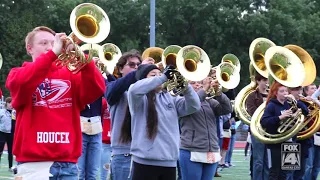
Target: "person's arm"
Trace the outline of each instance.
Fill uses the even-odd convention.
[[[116,79],[112,74],[108,74],[110,75],[107,75],[107,81],[109,82],[117,80]]]
[[[163,83],[167,81],[167,77],[163,74],[161,76],[157,76],[149,78],[145,78],[141,80],[137,81],[137,82],[130,86],[129,90],[131,95],[132,95],[134,99],[134,97],[140,97],[144,95],[145,95],[151,91],[155,89],[159,86],[163,84]]]
[[[146,78],[138,81],[130,86],[128,92],[128,102],[131,115],[135,115],[134,114],[137,109],[138,108],[142,108],[143,102],[144,104],[143,98],[147,93],[155,89],[162,84],[167,81],[167,77],[163,74],[164,75],[152,77],[150,78]]]
[[[265,109],[264,112],[264,113],[261,119],[260,124],[261,122],[262,127],[266,128],[267,127],[277,127],[278,123],[279,125],[280,120],[279,116],[275,115],[275,111],[274,107],[270,104],[268,104]]]
[[[309,110],[307,106],[306,107],[306,103],[305,105],[302,101],[297,101],[297,107],[301,109],[303,114],[303,115],[307,116],[309,114]]]
[[[18,68],[14,68],[10,71],[6,81],[6,88],[10,91],[12,99],[12,104],[13,108],[17,109],[25,104],[29,101],[31,101],[31,97],[33,92],[34,92],[41,82],[43,82],[52,64],[57,58],[56,54],[50,50],[46,54],[42,54],[32,63],[26,63],[26,65]]]
[[[136,71],[134,71],[127,74],[127,75],[116,80],[107,83],[107,90],[105,94],[105,97],[109,105],[113,105],[117,103],[120,99],[124,92],[127,91],[131,84],[135,83],[136,82],[136,78],[135,77]]]
[[[89,104],[93,102],[103,95],[106,89],[105,81],[101,74],[95,65],[94,61],[92,61],[88,64],[81,70],[80,77],[81,78],[78,83],[80,83],[79,92],[79,97],[80,107],[84,107],[87,104]]]
[[[214,99],[212,99],[209,101],[210,105],[216,116],[224,115],[227,114],[232,113],[232,106],[230,102],[230,99],[223,93],[219,96],[215,96]]]
[[[312,95],[311,97],[318,106],[320,107],[320,102],[318,98],[319,98],[320,94],[320,89],[318,88]]]
[[[183,94],[185,96],[181,97],[182,96],[175,97],[175,106],[177,110],[178,116],[179,117],[183,117],[194,113],[200,110],[201,106],[200,100],[198,94],[195,92],[190,84],[188,84],[188,86],[186,90]]]
[[[247,111],[250,116],[252,116],[257,108],[257,104],[256,106],[254,98],[255,92],[254,92],[250,94],[247,99],[245,103],[246,103],[246,105]]]

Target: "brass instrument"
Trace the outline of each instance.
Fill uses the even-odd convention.
[[[240,60],[233,54],[227,53],[229,54],[224,55],[222,59],[221,64],[222,62],[226,62],[230,63],[236,67],[237,72],[240,72],[241,67]]]
[[[212,88],[214,87],[209,88],[207,92],[208,96],[206,99],[209,99],[215,97],[213,96],[218,96],[222,93],[223,89],[233,89],[239,85],[240,79],[240,71],[237,69],[238,68],[231,63],[227,62],[222,62],[217,66],[211,69],[216,71],[215,75],[214,75],[213,79],[218,81],[219,85],[219,87],[217,88]]]
[[[101,65],[100,63],[98,68],[103,75],[104,72],[106,67],[107,69],[107,70],[111,75],[112,73],[113,75],[116,64],[122,55],[121,51],[117,45],[111,43],[107,43],[101,46],[97,44],[85,44],[80,47],[80,49],[83,51],[92,49],[92,55],[94,56],[98,56],[102,63]]]
[[[177,55],[181,47],[177,45],[171,45],[164,49],[164,50],[161,56],[161,62],[158,62],[156,65],[162,70],[168,65],[174,65],[172,66],[177,67],[176,62]]]
[[[88,57],[85,56],[78,45],[81,41],[87,43],[93,44],[101,42],[109,35],[110,29],[110,24],[109,19],[106,13],[98,6],[94,4],[90,3],[84,3],[75,7],[71,13],[70,18],[70,24],[72,32],[68,37],[65,43],[64,48],[66,49],[69,44],[71,44],[75,47],[73,51],[66,51],[58,56],[58,61],[55,62],[59,66],[66,66],[71,72],[75,74],[79,72],[85,65],[91,62],[93,56],[90,48]]]
[[[246,106],[246,101],[249,95],[256,90],[257,86],[255,78],[255,74],[258,73],[262,75],[263,77],[268,78],[269,74],[265,64],[265,54],[267,50],[271,47],[275,46],[275,42],[274,44],[271,40],[264,38],[257,38],[250,44],[249,51],[250,62],[249,69],[250,79],[250,83],[241,90],[237,95],[235,99],[235,112],[237,117],[242,120],[245,124],[250,125],[251,117],[251,116],[248,112]]]
[[[167,89],[170,94],[174,96],[178,95],[182,93],[186,90],[188,84],[188,80],[194,81],[198,81],[202,80],[208,76],[210,69],[210,60],[208,56],[204,50],[199,47],[192,45],[188,45],[180,49],[176,57],[176,68],[177,72],[174,74],[174,78],[173,79],[168,81],[167,84]]]
[[[262,142],[266,144],[275,144],[283,142],[288,140],[298,133],[303,127],[304,121],[304,117],[302,114],[301,109],[296,108],[296,102],[293,98],[288,101],[292,104],[292,109],[297,109],[297,110],[297,112],[295,112],[295,116],[289,118],[285,120],[281,120],[281,124],[277,130],[279,134],[270,134],[265,131],[261,125],[260,120],[263,114],[265,106],[266,106],[266,102],[260,105],[253,115],[252,120],[250,126],[251,134],[261,141]]]
[[[309,111],[309,115],[305,117],[304,123],[303,126],[304,126],[302,130],[298,133],[297,138],[298,140],[302,140],[306,139],[310,137],[318,131],[320,127],[320,118],[319,120],[320,114],[320,110],[319,106],[315,103],[311,101],[308,101],[305,96],[300,95],[300,100],[306,104],[308,108]]]
[[[271,47],[276,46],[271,40],[264,38],[256,38],[251,44],[249,48],[249,54],[250,60],[252,63],[256,71],[260,74],[266,78],[268,78],[268,72],[265,63],[265,54],[267,50]]]
[[[306,75],[306,69],[311,71],[316,69],[314,68],[316,67],[306,66],[311,63],[301,63],[305,62],[303,58],[307,57],[306,54],[298,54],[301,56],[298,56],[292,51],[284,47],[275,46],[268,49],[265,55],[265,64],[268,71],[274,80],[285,86],[290,87],[297,87],[314,77],[308,77],[307,80],[305,79]],[[266,104],[264,103],[256,110],[252,118],[250,126],[251,132],[256,138],[267,144],[280,143],[287,140],[296,135],[300,131],[308,124],[305,120],[305,118],[300,109],[297,110],[295,100],[291,100],[289,99],[292,106],[296,111],[295,116],[286,120],[282,120],[277,134],[272,135],[265,132],[263,128],[261,127],[260,120],[265,108]],[[305,133],[302,137],[306,137],[311,135],[311,131]],[[314,117],[319,117],[315,115]]]
[[[142,54],[142,58],[143,60],[148,58],[149,57],[153,58],[155,60],[155,64],[160,63],[162,59],[161,60],[162,56],[164,50],[162,48],[158,47],[150,47],[146,49]]]

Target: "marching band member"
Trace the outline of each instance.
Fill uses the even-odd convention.
[[[105,83],[100,73],[95,66],[94,60],[85,66],[78,74],[74,74],[65,67],[59,68],[54,62],[61,53],[63,49],[64,40],[67,39],[65,33],[56,33],[48,27],[41,26],[36,28],[29,32],[25,40],[27,53],[32,57],[33,62],[25,62],[22,67],[14,68],[10,71],[6,82],[6,86],[10,91],[12,98],[12,105],[16,112],[16,127],[13,151],[19,164],[17,177],[34,180],[39,179],[46,179],[50,176],[55,179],[78,179],[78,169],[76,164],[81,154],[81,143],[80,112],[87,104],[91,103],[103,94],[105,90]]]
[[[269,176],[269,172],[267,154],[267,150],[265,145],[253,136],[251,136],[252,150],[252,155],[250,158],[250,162],[252,162],[252,170],[251,174],[252,176],[252,180],[268,180]],[[257,108],[265,101],[268,95],[267,90],[268,79],[264,77],[258,73],[256,73],[255,78],[255,79],[257,86],[256,90],[249,95],[246,101],[246,104],[247,110],[250,116],[252,116]],[[250,134],[250,129],[249,132]]]
[[[136,82],[135,76],[137,67],[141,64],[141,58],[140,54],[136,51],[131,51],[123,54],[119,60],[116,65],[118,70],[118,74],[119,78],[117,80],[106,83],[108,87],[105,96],[109,105],[111,118],[111,139],[112,157],[111,164],[112,180],[121,180],[128,179],[130,170],[131,155],[130,152],[130,141],[120,142],[121,135],[120,134],[122,125],[124,124],[124,120],[130,116],[129,109],[127,103],[127,91],[130,85]],[[154,59],[147,59],[142,62],[143,64],[154,63]]]
[[[213,99],[206,100],[207,95],[206,92],[211,87],[216,87],[218,84],[210,78],[203,79],[203,86],[201,89],[202,82],[197,82],[191,81],[190,84],[197,93],[200,99],[201,105],[201,109],[198,111],[190,115],[182,117],[180,121],[181,130],[180,157],[180,163],[182,175],[182,180],[212,180],[217,167],[217,163],[220,159],[219,144],[217,134],[216,116],[227,114],[232,112],[232,107],[230,101],[226,95],[222,93]]]
[[[13,171],[11,170],[13,163],[13,158],[12,149],[13,137],[12,139],[13,134],[11,130],[12,130],[12,107],[11,103],[12,99],[11,97],[7,97],[5,100],[4,109],[0,109],[0,160],[4,149],[5,144],[7,144],[8,152],[9,171]]]
[[[265,128],[267,133],[274,134],[278,134],[277,130],[280,125],[280,121],[282,121],[288,118],[292,117],[293,113],[295,113],[290,110],[290,106],[291,107],[287,101],[288,91],[288,87],[284,86],[277,82],[274,82],[270,89],[266,103],[266,107],[263,115],[261,119],[261,124],[263,128]],[[277,179],[286,180],[290,175],[291,171],[286,171],[281,169],[281,143],[276,144],[266,144],[268,155],[269,160],[272,160],[269,163],[270,170],[269,171],[269,180],[279,180]],[[297,106],[302,109],[303,114],[306,115],[309,113],[308,110],[304,104],[298,102]],[[290,143],[290,140],[286,141]]]
[[[308,158],[306,164],[306,168],[304,178],[307,179],[316,180],[320,171],[320,133],[318,132],[311,138],[313,141],[313,142],[310,148],[309,147]],[[305,85],[304,90],[307,100],[313,100],[319,107],[320,105],[319,99],[320,93],[320,85],[318,89],[317,88],[315,84],[310,84],[312,85],[306,86]]]
[[[156,65],[141,65],[138,69],[136,75],[137,81],[135,84],[131,85],[128,91],[128,100],[131,116],[131,134],[126,131],[122,131],[127,137],[132,138],[131,151],[133,162],[133,180],[142,180],[140,179],[157,180],[163,179],[170,180],[176,180],[176,169],[179,151],[179,146],[180,138],[178,121],[179,117],[187,116],[199,110],[200,108],[200,101],[198,96],[191,86],[189,84],[183,96],[172,97],[169,92],[162,91],[162,84],[168,80],[173,78],[174,66],[167,66],[162,74]]]
[[[306,168],[306,160],[307,162],[309,148],[311,147],[313,142],[311,138],[307,138],[309,139],[301,140],[296,140],[298,141],[296,142],[301,144],[301,169],[299,170],[294,171],[292,174],[292,179],[297,180],[303,180]],[[301,106],[304,106],[304,109],[307,109],[307,107],[300,99],[300,95],[301,95],[303,91],[301,86],[293,88],[289,88],[289,91],[292,96],[293,94],[293,96]]]

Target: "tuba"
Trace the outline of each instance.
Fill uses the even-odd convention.
[[[72,32],[68,37],[65,43],[64,48],[66,48],[68,44],[73,44],[75,50],[71,51],[65,51],[64,53],[60,54],[56,63],[59,66],[66,66],[71,72],[75,74],[79,72],[85,65],[91,62],[93,56],[92,49],[89,49],[89,55],[86,57],[78,45],[81,41],[87,43],[93,44],[101,42],[109,35],[110,29],[110,24],[109,19],[105,12],[98,6],[94,4],[90,3],[84,3],[75,7],[71,13],[70,18],[70,24]]]
[[[246,106],[246,101],[249,95],[253,92],[254,92],[257,86],[255,79],[255,73],[259,73],[260,74],[266,78],[268,78],[268,72],[266,68],[265,61],[265,54],[267,50],[271,47],[275,46],[275,45],[271,40],[264,38],[256,38],[251,44],[249,48],[250,65],[249,66],[250,83],[241,90],[236,97],[234,103],[236,116],[244,122],[245,124],[250,125],[251,116],[248,112]]]
[[[241,66],[239,59],[233,54],[227,53],[229,54],[224,55],[222,59],[221,63],[223,62],[227,62],[235,66],[237,71],[240,72]]]
[[[150,47],[146,49],[142,54],[142,58],[143,60],[148,58],[149,57],[153,58],[155,60],[155,64],[160,63],[161,61],[162,55],[164,50],[162,48],[156,47]]]
[[[312,70],[314,67],[308,67],[306,63],[302,63],[306,61],[307,54],[300,54],[300,56],[296,55],[294,51],[292,51],[285,47],[274,46],[268,49],[265,55],[265,64],[270,75],[276,81],[285,86],[290,87],[297,87],[305,83],[310,78],[306,78],[306,69]],[[297,108],[297,104],[295,100],[289,97],[287,98],[290,105],[291,103],[291,109],[295,111],[295,116],[281,121],[279,128],[277,130],[279,134],[270,134],[266,132],[261,126],[260,121],[267,103],[263,103],[255,112],[252,118],[250,126],[251,132],[256,138],[267,144],[271,144],[280,143],[285,141],[291,138],[301,131],[307,124],[305,118],[300,109]]]
[[[199,47],[192,45],[188,45],[182,48],[181,48],[176,56],[176,72],[173,79],[166,82],[167,89],[170,94],[174,96],[176,96],[182,94],[186,89],[188,84],[188,80],[194,81],[198,81],[202,80],[207,77],[210,71],[210,60],[208,56],[204,50]]]

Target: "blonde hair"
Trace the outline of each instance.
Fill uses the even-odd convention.
[[[35,35],[38,32],[43,31],[48,32],[54,35],[55,35],[55,32],[51,29],[45,26],[40,26],[35,28],[30,32],[28,33],[25,39],[25,43],[26,49],[27,51],[27,45],[32,43]]]

